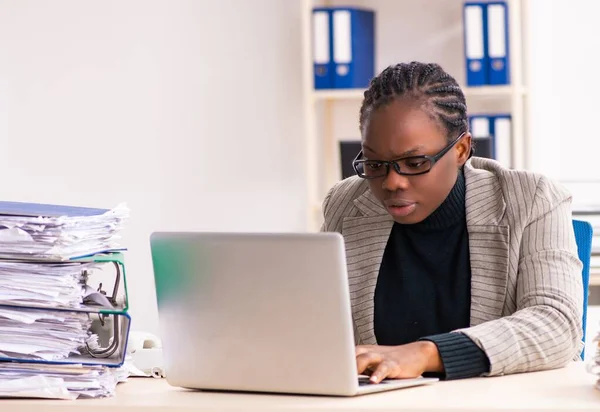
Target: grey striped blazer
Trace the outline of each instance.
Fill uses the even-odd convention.
[[[581,264],[578,258],[572,223],[570,194],[563,188],[544,177],[530,172],[509,170],[490,160],[474,157],[465,164],[466,198],[466,214],[472,278],[471,293],[470,327],[460,330],[472,339],[488,355],[490,362],[490,375],[497,375],[554,368],[563,366],[580,355],[582,348],[582,312],[583,298]],[[373,325],[374,311],[374,293],[383,253],[394,221],[369,189],[366,181],[356,176],[337,183],[328,193],[323,203],[324,219],[322,230],[342,233],[345,242],[356,344],[376,344]]]

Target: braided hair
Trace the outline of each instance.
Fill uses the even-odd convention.
[[[409,97],[419,103],[434,120],[438,121],[447,133],[448,141],[452,140],[468,130],[467,109],[464,94],[455,79],[436,64],[430,63],[410,62],[412,63],[402,63],[387,67],[384,71],[371,80],[369,88],[364,92],[364,99],[360,111],[359,127],[363,136],[371,114],[379,108],[390,103],[396,98]]]

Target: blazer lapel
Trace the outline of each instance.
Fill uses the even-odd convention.
[[[486,170],[473,168],[470,161],[465,167],[466,197],[466,216],[469,239],[471,274],[471,301],[470,320],[472,326],[501,317],[507,290],[509,259],[509,227],[503,220],[506,207],[500,184],[496,175]]]
[[[356,339],[358,344],[376,344],[374,332],[374,296],[379,270],[393,223],[392,219],[385,209],[374,196],[371,191],[368,190],[354,201],[355,206],[361,211],[362,216],[344,218],[342,231],[345,241],[349,280],[349,284]]]

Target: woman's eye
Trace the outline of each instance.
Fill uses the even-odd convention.
[[[377,170],[382,167],[382,163],[374,162],[368,162],[366,165],[367,168],[371,170]]]
[[[410,161],[412,162],[407,162],[407,166],[411,168],[418,168],[422,167],[425,162],[423,161]]]
[[[404,165],[406,169],[414,171],[421,171],[425,170],[429,168],[430,162],[428,159],[408,159],[404,161]]]

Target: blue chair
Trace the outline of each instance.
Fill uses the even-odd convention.
[[[586,326],[588,301],[589,279],[591,251],[593,232],[592,226],[589,222],[578,220],[573,220],[573,225],[578,251],[578,255],[583,265],[582,275],[583,285],[583,340],[585,343],[586,335]],[[585,351],[585,347],[581,354],[582,361],[584,359]]]

